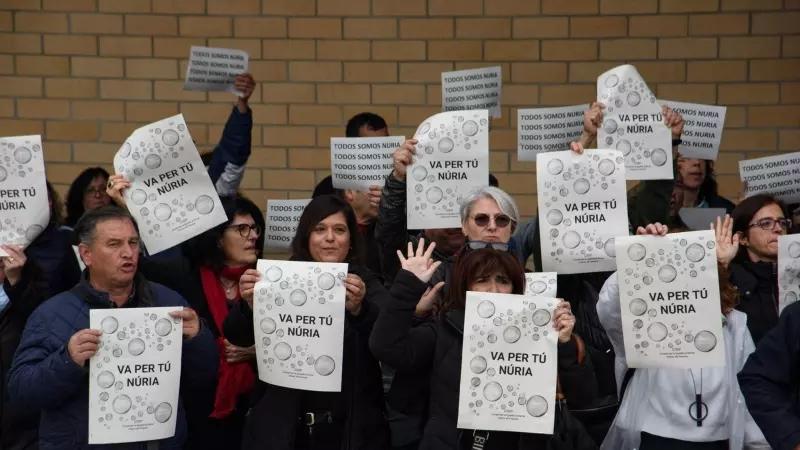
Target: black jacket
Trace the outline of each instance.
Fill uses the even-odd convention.
[[[72,246],[76,238],[72,230],[62,228],[55,224],[51,224],[24,250],[29,261],[36,263],[44,274],[44,279],[48,282],[50,295],[56,295],[70,289],[80,282],[81,274],[80,267]]]
[[[464,310],[449,311],[440,319],[415,326],[414,312],[417,301],[428,285],[420,281],[411,273],[403,270],[398,275],[392,288],[392,298],[381,314],[371,336],[370,347],[377,357],[401,371],[428,373],[430,386],[429,415],[420,450],[449,450],[470,448],[472,432],[457,429],[458,404],[461,373],[461,360],[464,318]],[[559,374],[561,385],[570,405],[585,405],[592,401],[596,393],[596,386],[590,363],[578,364],[577,359],[577,348],[573,340],[566,344],[559,344]],[[544,449],[548,440],[547,436],[530,434],[492,432],[485,450]]]
[[[737,309],[747,314],[747,325],[756,346],[763,336],[778,323],[778,305],[777,268],[774,263],[756,262],[739,259],[729,265],[729,280],[737,288],[739,295],[739,303]]]
[[[390,448],[388,426],[385,417],[381,373],[378,362],[372,357],[368,347],[369,337],[382,305],[386,303],[388,295],[377,276],[351,265],[349,272],[361,277],[367,287],[360,316],[353,316],[347,313],[344,334],[342,389],[337,396],[337,404],[341,407],[344,431],[340,449],[345,450],[385,450]],[[286,388],[267,384],[259,381],[255,390],[254,403],[246,419],[242,449],[247,450],[293,450],[295,438],[298,431],[299,417],[307,411],[302,411],[304,400],[316,395],[330,395],[330,393],[319,393]],[[229,313],[224,326],[225,335],[232,344],[239,346],[254,345],[253,312],[246,302],[238,302]],[[334,447],[335,443],[325,442],[326,450]]]
[[[755,352],[751,354],[738,377],[741,390],[745,398],[749,412],[774,450],[794,450],[800,443],[800,404],[798,395],[800,391],[800,303],[795,303],[785,308],[777,326],[765,334],[759,343]]]

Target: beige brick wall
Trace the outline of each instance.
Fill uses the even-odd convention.
[[[729,105],[718,169],[722,193],[734,197],[738,189],[737,160],[800,149],[800,0],[0,0],[0,135],[43,134],[50,178],[63,191],[82,168],[90,164],[109,164],[116,149],[135,127],[180,112],[186,116],[192,135],[205,151],[217,141],[233,99],[230,95],[183,92],[181,79],[191,44],[247,49],[258,85],[252,101],[255,117],[254,150],[242,188],[263,206],[267,198],[299,198],[309,196],[315,182],[329,173],[328,138],[342,135],[347,118],[361,111],[373,111],[386,117],[394,134],[411,135],[419,121],[440,110],[440,71],[502,64],[504,81],[503,119],[497,120],[491,138],[491,167],[505,189],[516,195],[525,216],[536,211],[534,164],[516,162],[515,108],[588,102],[594,97],[594,81],[601,72],[621,63],[634,63],[661,99]]]

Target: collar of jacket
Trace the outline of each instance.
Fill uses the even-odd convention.
[[[465,319],[465,311],[462,309],[447,311],[444,316],[445,323],[452,327],[457,333],[463,336],[463,332]]]
[[[72,292],[89,304],[91,308],[103,309],[118,308],[116,304],[110,300],[108,293],[99,291],[92,286],[89,281],[89,271],[85,270],[79,283],[73,288]],[[143,307],[152,307],[154,303],[152,291],[144,276],[137,272],[133,281],[133,289],[131,295],[128,300],[122,307],[126,308]]]
[[[767,262],[753,262],[748,259],[743,261],[738,261],[731,263],[739,266],[745,276],[737,280],[737,287],[740,293],[747,292],[755,292],[757,287],[772,290],[772,284],[776,275],[776,267],[775,263]]]

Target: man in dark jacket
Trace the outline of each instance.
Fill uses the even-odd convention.
[[[113,206],[106,206],[86,213],[74,228],[80,242],[79,250],[87,269],[80,283],[72,289],[55,296],[35,310],[28,320],[9,375],[8,388],[11,400],[33,412],[40,412],[39,445],[40,450],[61,449],[88,449],[89,360],[97,352],[101,331],[89,329],[89,313],[90,309],[184,306],[184,310],[170,314],[183,322],[182,382],[187,384],[200,385],[214,382],[217,372],[218,356],[211,333],[181,296],[163,286],[149,282],[137,273],[139,250],[139,236],[134,221],[127,212]],[[186,439],[186,428],[183,407],[179,402],[175,436],[154,444],[160,449],[181,449]],[[93,448],[138,449],[151,448],[148,444],[139,442],[112,446],[93,446]]]
[[[800,303],[795,303],[784,309],[777,326],[767,332],[758,344],[756,351],[752,353],[738,377],[740,387],[751,415],[773,449],[778,450],[796,450],[800,449],[800,385]]]

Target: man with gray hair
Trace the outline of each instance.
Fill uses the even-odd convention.
[[[94,309],[183,306],[183,310],[170,315],[183,320],[182,384],[202,386],[214,383],[217,374],[218,354],[212,334],[179,294],[160,285],[148,282],[137,272],[139,253],[139,235],[133,218],[125,211],[114,206],[105,206],[86,213],[76,224],[80,255],[87,268],[80,282],[72,289],[55,296],[38,307],[29,318],[9,374],[8,390],[12,399],[33,411],[41,412],[39,448],[43,450],[66,448],[88,448],[89,359],[97,352],[102,331],[89,328],[89,310]],[[175,436],[162,441],[149,443],[146,448],[181,449],[187,436],[183,405],[179,402]]]

